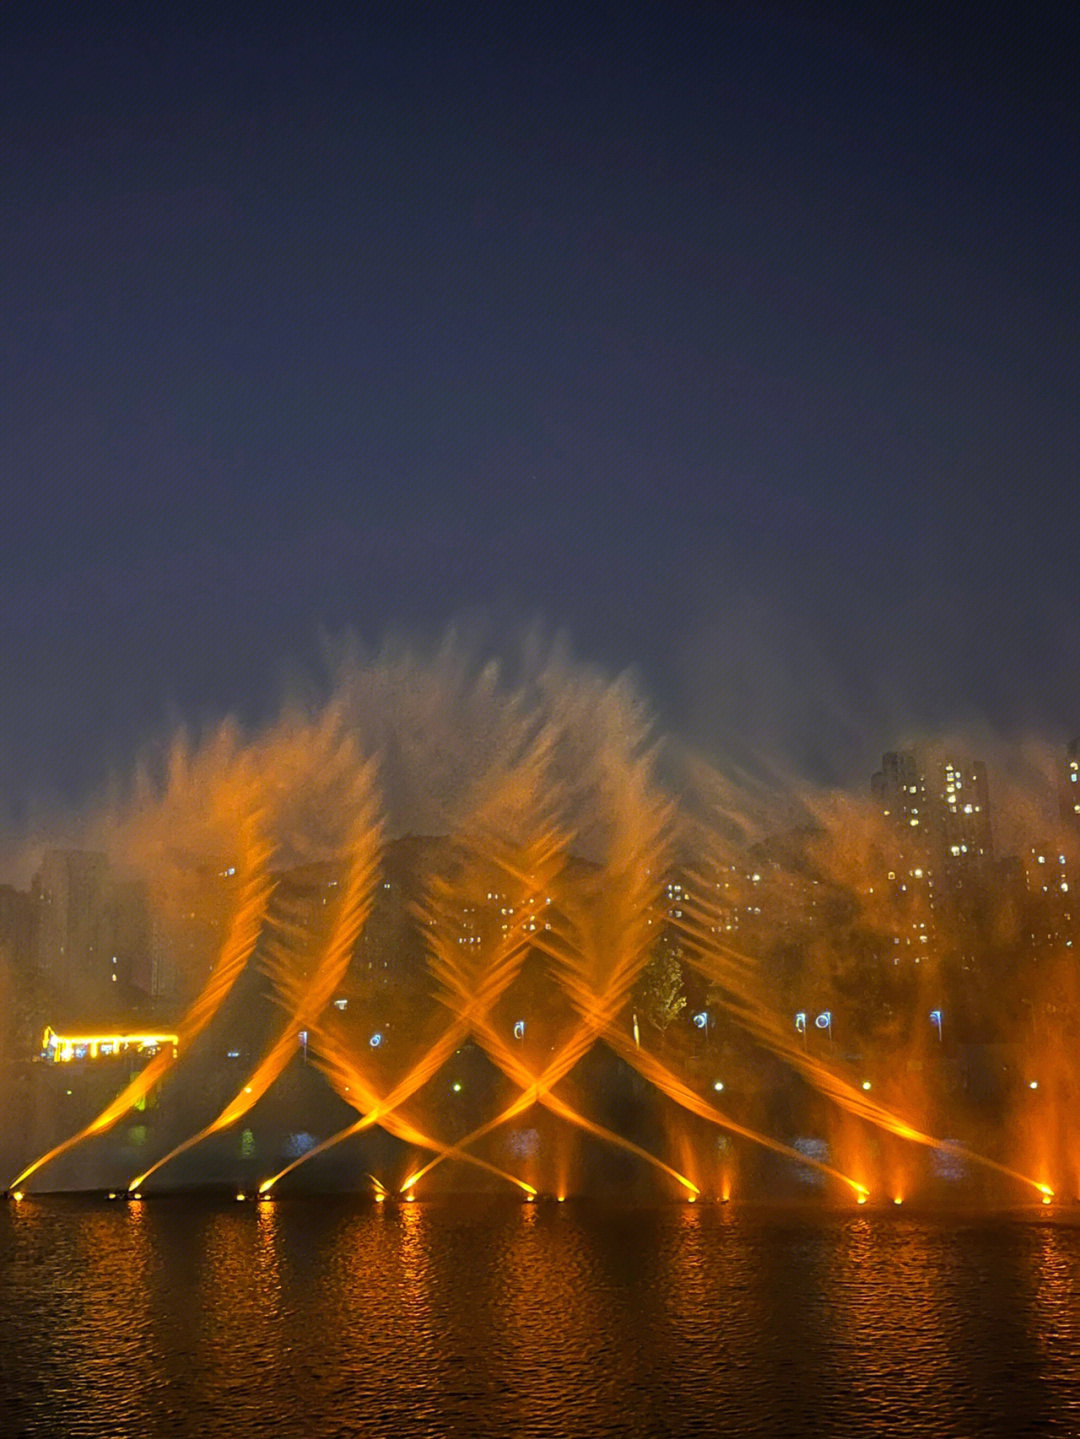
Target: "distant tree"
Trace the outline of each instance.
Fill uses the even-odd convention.
[[[682,950],[677,944],[661,941],[642,973],[635,990],[635,1001],[641,1014],[661,1035],[665,1034],[671,1023],[687,1004],[687,997],[683,991]]]

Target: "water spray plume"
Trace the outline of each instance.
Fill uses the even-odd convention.
[[[318,1026],[316,1062],[338,1094],[362,1113],[360,1118],[308,1150],[263,1184],[266,1191],[300,1166],[344,1141],[377,1125],[412,1144],[451,1157],[460,1158],[516,1185],[522,1182],[494,1166],[433,1139],[399,1111],[404,1103],[430,1080],[452,1056],[469,1032],[468,1020],[449,1027],[429,1048],[398,1083],[381,1096],[360,1068],[358,1058],[322,1026]],[[471,1001],[470,1012],[488,1007],[511,980],[517,966],[507,965],[497,979]]]
[[[568,986],[572,996],[585,994],[592,1007],[582,1024],[539,1075],[533,1073],[484,1015],[472,1014],[470,1021],[474,1035],[497,1066],[522,1089],[518,1097],[500,1113],[458,1142],[462,1150],[538,1103],[576,1127],[647,1162],[694,1194],[699,1192],[693,1182],[641,1146],[583,1115],[553,1092],[555,1085],[575,1067],[624,1001],[630,987],[645,962],[654,934],[651,925],[655,895],[666,858],[664,850],[672,813],[670,802],[648,799],[648,756],[631,765],[629,783],[622,781],[617,792],[624,803],[617,809],[609,859],[601,874],[588,884],[589,938],[604,950],[598,967],[604,974],[607,993],[599,998],[572,972]],[[462,895],[454,894],[451,903],[427,911],[434,972],[444,980],[450,1003],[466,1001],[471,988],[455,943],[453,916],[460,913]],[[550,953],[567,960],[569,949],[549,940],[539,941]],[[446,1156],[439,1155],[408,1181],[409,1190]]]
[[[790,1035],[787,1028],[755,992],[752,960],[717,939],[718,915],[700,901],[688,910],[680,928],[703,972],[726,994],[726,1009],[738,1023],[843,1110],[901,1139],[975,1163],[1040,1191],[1040,1186],[1031,1178],[968,1147],[924,1133],[876,1101],[861,1088],[834,1073],[828,1066],[810,1056]],[[699,882],[696,889],[708,893],[708,886]]]
[[[337,910],[329,941],[310,976],[300,976],[293,967],[294,949],[286,943],[271,950],[272,974],[289,1016],[274,1044],[240,1090],[213,1121],[175,1147],[131,1183],[131,1188],[139,1187],[156,1171],[212,1134],[229,1127],[248,1112],[269,1089],[296,1053],[298,1033],[315,1028],[339,987],[370,909],[379,860],[381,831],[374,799],[373,768],[369,763],[358,775],[360,794],[354,823],[348,877]]]
[[[104,1133],[148,1095],[173,1067],[179,1054],[184,1053],[214,1018],[252,955],[265,922],[273,885],[268,869],[272,848],[249,824],[237,867],[241,878],[237,900],[222,949],[208,981],[178,1025],[176,1046],[170,1050],[162,1049],[105,1109],[82,1129],[34,1161],[14,1181],[20,1184],[47,1164],[94,1135]]]
[[[267,1192],[303,1162],[348,1138],[379,1124],[390,1133],[417,1147],[434,1150],[440,1154],[469,1163],[519,1188],[525,1187],[519,1179],[488,1162],[433,1139],[397,1112],[397,1103],[393,1095],[383,1100],[368,1088],[362,1074],[355,1067],[346,1053],[330,1044],[318,1061],[338,1093],[350,1103],[365,1111],[357,1121],[315,1146],[262,1184],[260,1192]],[[429,1055],[428,1064],[433,1062]]]
[[[470,1142],[539,1101],[598,1136],[658,1165],[695,1193],[697,1187],[645,1151],[607,1130],[584,1121],[550,1093],[600,1036],[634,1069],[682,1107],[740,1136],[833,1177],[858,1191],[859,1186],[846,1175],[721,1114],[623,1034],[615,1021],[650,954],[663,914],[659,892],[668,866],[672,807],[652,790],[648,755],[625,767],[618,791],[611,847],[607,861],[591,885],[569,905],[571,942],[552,948],[564,987],[582,1018],[582,1025],[540,1076],[513,1075],[524,1086],[518,1100],[462,1143]],[[515,1058],[499,1035],[485,1031],[486,1046],[508,1074],[513,1071]]]
[[[114,1124],[149,1095],[215,1019],[253,959],[267,977],[283,1018],[254,1069],[218,1115],[131,1181],[129,1198],[164,1164],[249,1113],[300,1050],[358,1115],[258,1185],[260,1198],[304,1164],[376,1126],[415,1151],[401,1193],[409,1200],[434,1167],[448,1161],[476,1166],[534,1199],[538,1190],[475,1152],[485,1137],[539,1105],[564,1125],[636,1156],[695,1200],[698,1184],[629,1136],[592,1120],[570,1088],[575,1070],[596,1050],[611,1077],[638,1075],[667,1115],[672,1107],[845,1186],[862,1205],[874,1191],[898,1206],[912,1195],[908,1170],[891,1159],[877,1176],[861,1158],[850,1175],[727,1115],[712,1100],[741,1092],[735,1076],[704,1073],[717,1040],[709,1025],[672,1030],[663,1057],[641,1041],[638,1014],[665,1033],[673,1012],[642,1009],[655,973],[675,951],[676,985],[708,994],[707,1006],[752,1038],[747,1054],[771,1056],[827,1102],[812,1101],[853,1142],[865,1142],[862,1126],[996,1172],[1053,1202],[1054,1188],[956,1141],[937,1138],[891,1107],[889,1073],[874,1046],[900,1043],[915,1006],[882,1009],[862,1032],[860,1069],[849,1074],[832,1042],[789,1023],[794,993],[844,995],[871,962],[890,974],[899,902],[907,932],[924,917],[919,886],[903,901],[876,881],[896,834],[864,805],[802,794],[796,803],[812,827],[778,830],[775,801],[744,775],[728,782],[699,765],[680,796],[681,816],[663,785],[650,720],[627,681],[609,684],[552,656],[511,690],[496,665],[480,666],[451,642],[433,663],[397,654],[389,664],[352,661],[329,703],[309,714],[294,710],[250,742],[228,725],[203,746],[176,744],[163,781],[139,778],[135,804],[117,820],[112,851],[132,856],[161,883],[194,884],[176,855],[228,854],[238,870],[226,934],[208,981],[176,1027],[177,1050],[162,1048],[93,1120],[22,1170],[9,1191],[14,1200],[41,1167]],[[433,855],[402,955],[401,990],[384,995],[375,976],[383,910],[357,950],[372,904],[383,829],[371,765],[359,761],[359,736],[381,756],[389,824],[406,813],[437,817],[439,838],[408,852]],[[467,1045],[514,1087],[490,1117],[450,1143],[424,1112],[425,1090]],[[915,1114],[911,1091],[948,1059],[937,989],[926,1002],[937,1033],[912,1031],[905,1095]],[[1049,1045],[1025,1098],[1051,1126],[1053,1098],[1075,1077],[1075,1061]],[[271,854],[285,870],[347,856],[319,911],[296,897],[307,880],[270,877]],[[1051,1130],[1023,1162],[1031,1172],[1075,1188],[1080,1160],[1073,1152],[1070,1171],[1053,1167]],[[421,1027],[411,1033],[394,1010],[421,979],[433,987]],[[697,868],[677,909],[671,897],[677,854],[693,854]],[[544,1186],[563,1199],[569,1178],[563,1153]],[[697,1175],[686,1122],[679,1114],[682,1167]],[[923,998],[929,966],[904,972],[897,972]],[[377,1201],[389,1197],[385,1184],[367,1175]],[[448,1099],[455,1119],[468,1101]]]
[[[862,1185],[837,1169],[747,1126],[741,1124],[719,1111],[667,1070],[658,1059],[636,1046],[622,1032],[611,1030],[607,1036],[608,1042],[620,1056],[668,1097],[685,1109],[731,1133],[844,1184],[858,1195],[868,1193]]]
[[[471,975],[471,991],[462,1018],[444,1031],[398,1083],[381,1096],[360,1068],[359,1058],[317,1023],[316,1060],[338,1094],[363,1112],[358,1120],[316,1145],[262,1184],[265,1191],[304,1163],[349,1138],[377,1125],[412,1144],[473,1164],[521,1188],[524,1182],[491,1164],[433,1139],[400,1112],[400,1107],[444,1065],[469,1033],[473,1015],[487,1012],[516,976],[525,950],[517,931],[504,939],[491,960]],[[552,856],[551,844],[532,856],[533,862],[542,872]]]
[[[399,1082],[381,1096],[361,1071],[359,1058],[321,1029],[316,1060],[339,1095],[364,1112],[360,1119],[317,1144],[264,1183],[267,1189],[296,1168],[375,1124],[443,1158],[463,1159],[529,1191],[524,1182],[458,1148],[438,1143],[398,1110],[445,1064],[478,1024],[483,1022],[517,976],[535,935],[535,924],[527,918],[546,899],[564,865],[568,839],[548,817],[553,787],[547,771],[552,743],[548,731],[531,738],[518,758],[492,782],[466,833],[455,843],[451,877],[430,876],[426,898],[415,916],[425,930],[431,973],[443,989],[438,998],[456,1017]],[[513,925],[500,925],[484,946],[460,945],[463,903],[475,907],[480,896],[492,892],[492,886],[511,888],[518,918]],[[522,841],[523,826],[531,838]]]
[[[553,1087],[571,1071],[592,1045],[603,1024],[583,1026],[539,1075],[533,1074],[500,1034],[487,1023],[475,1022],[474,1033],[490,1057],[511,1080],[520,1086],[520,1093],[506,1108],[459,1141],[455,1149],[462,1151],[499,1127],[525,1113],[538,1103],[560,1118],[589,1134],[646,1162],[691,1192],[698,1192],[692,1181],[635,1142],[585,1116],[553,1092]],[[410,1184],[414,1185],[444,1159],[454,1155],[441,1152],[411,1178]]]

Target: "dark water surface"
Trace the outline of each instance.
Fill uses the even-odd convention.
[[[197,1197],[124,1202],[30,1197],[0,1206],[0,1433],[15,1436],[295,1435],[568,1436],[617,1435],[1080,1435],[1080,1224],[1075,1216],[980,1217],[889,1212],[781,1212],[685,1205],[632,1211],[582,1203],[531,1205],[480,1200],[378,1207],[361,1199],[294,1199],[263,1205]]]

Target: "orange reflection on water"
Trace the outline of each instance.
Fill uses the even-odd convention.
[[[1058,1365],[1062,1353],[1073,1353],[1080,1338],[1080,1280],[1075,1261],[1075,1246],[1069,1241],[1076,1232],[1052,1222],[1039,1225],[1035,1237],[1036,1245],[1033,1260],[1037,1281],[1032,1301],[1035,1337],[1049,1364]]]

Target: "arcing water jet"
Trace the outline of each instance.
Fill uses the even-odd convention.
[[[298,1034],[315,1026],[339,987],[371,907],[372,890],[378,870],[381,830],[375,807],[372,770],[369,764],[360,774],[361,796],[360,811],[355,821],[350,866],[328,944],[310,976],[299,975],[292,963],[295,951],[286,944],[275,952],[273,974],[289,1016],[274,1044],[243,1087],[212,1122],[175,1147],[129,1183],[129,1192],[140,1189],[150,1175],[212,1134],[230,1126],[247,1113],[269,1089],[296,1053]]]
[[[240,886],[236,907],[221,952],[208,981],[178,1026],[176,1047],[160,1050],[99,1115],[73,1136],[54,1147],[22,1171],[13,1184],[20,1185],[42,1167],[93,1135],[104,1133],[152,1091],[201,1032],[212,1022],[252,955],[265,922],[273,886],[268,866],[272,851],[265,838],[249,832],[239,862]]]

